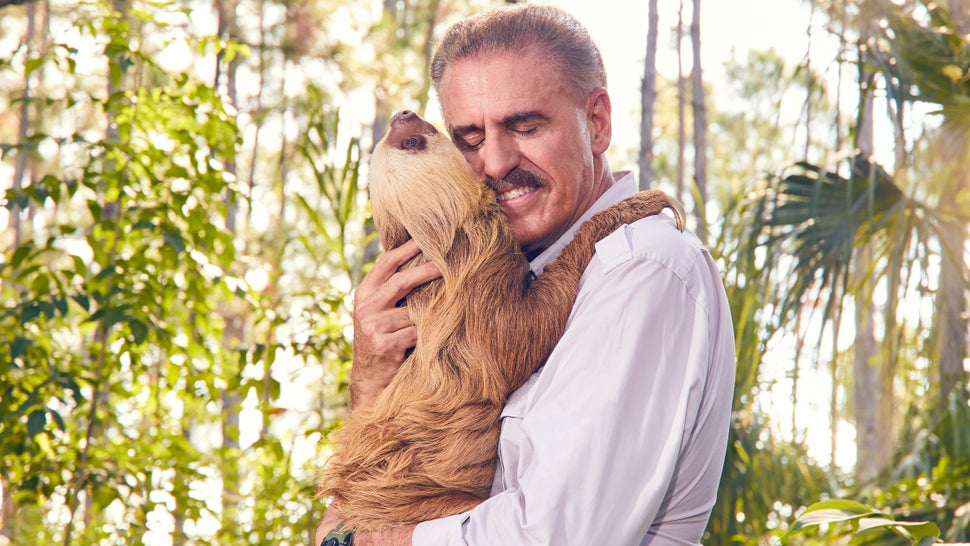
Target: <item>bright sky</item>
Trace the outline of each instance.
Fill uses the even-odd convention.
[[[733,56],[742,56],[746,50],[775,48],[793,63],[803,59],[807,45],[806,31],[810,16],[809,7],[804,0],[701,0],[701,52],[706,81],[715,81],[723,64]],[[614,107],[614,144],[625,146],[639,138],[640,91],[648,25],[648,2],[644,0],[543,0],[571,12],[586,26],[600,49],[607,67],[610,92]],[[676,77],[677,61],[674,46],[679,0],[658,0],[659,25],[657,68],[666,77]],[[685,74],[690,70],[691,53],[688,33],[691,20],[691,0],[684,0],[685,52]],[[629,167],[617,164],[617,169]]]

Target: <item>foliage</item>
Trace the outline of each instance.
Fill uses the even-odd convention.
[[[708,230],[714,237],[708,246],[722,273],[733,319],[737,357],[734,409],[726,459],[716,502],[703,542],[713,544],[758,544],[763,536],[785,525],[795,510],[828,491],[833,483],[825,470],[810,458],[805,445],[778,434],[778,420],[766,415],[759,402],[772,387],[765,378],[764,363],[772,342],[787,331],[785,322],[778,320],[779,296],[789,289],[790,277],[770,266],[776,256],[765,252],[764,237],[757,219],[767,217],[768,202],[754,197],[766,192],[770,180],[762,174],[773,166],[790,159],[789,151],[776,145],[783,134],[795,133],[793,122],[770,114],[800,92],[788,68],[774,51],[752,53],[748,63],[728,63],[726,86],[755,101],[713,111],[711,117],[716,121],[709,140],[716,151],[710,164],[720,182],[714,189],[709,207],[717,212],[706,217],[717,217]]]
[[[87,520],[82,532],[86,540],[100,540],[117,533],[138,537],[149,531],[150,514],[156,504],[170,503],[188,517],[201,518],[210,510],[191,490],[191,484],[204,480],[205,460],[188,439],[183,425],[203,416],[226,383],[233,381],[231,354],[215,352],[225,325],[213,317],[220,307],[233,301],[239,286],[223,273],[234,258],[233,241],[219,220],[225,216],[223,195],[232,190],[224,165],[233,158],[238,136],[234,124],[218,96],[210,89],[177,75],[168,85],[134,90],[117,89],[104,98],[91,94],[85,98],[102,109],[108,128],[101,139],[89,140],[86,132],[61,137],[60,144],[81,158],[78,172],[48,175],[18,191],[6,192],[5,206],[48,210],[47,223],[28,240],[4,254],[1,269],[4,307],[0,319],[3,351],[0,439],[0,472],[22,506],[62,499],[67,509],[67,525],[41,525],[27,532],[40,541],[60,540],[72,532],[82,500]],[[106,14],[88,27],[109,37],[102,53],[110,59],[112,84],[119,84],[134,64],[157,70],[151,61],[128,46],[127,25]],[[177,401],[163,396],[166,391],[188,393]],[[121,511],[113,531],[106,516]],[[166,469],[181,469],[179,481]],[[24,145],[6,148],[25,153]],[[163,491],[162,501],[150,492]]]
[[[943,531],[943,539],[953,542],[970,542],[970,445],[967,434],[970,429],[970,405],[960,401],[967,396],[958,394],[951,397],[950,403],[944,412],[932,412],[923,416],[913,416],[912,422],[913,432],[904,436],[913,440],[899,450],[891,474],[887,476],[888,486],[869,488],[863,492],[869,502],[882,506],[890,506],[906,517],[924,519],[935,522]]]
[[[777,439],[765,422],[750,411],[736,412],[729,439],[727,460],[718,491],[717,503],[705,536],[705,544],[760,544],[763,537],[784,526],[794,511],[826,492],[830,485],[827,475],[823,469],[811,461],[803,445]]]
[[[242,137],[236,114],[222,95],[191,72],[167,72],[142,43],[134,21],[152,21],[167,33],[177,31],[163,23],[184,12],[174,4],[151,3],[121,15],[96,2],[79,11],[73,26],[97,43],[107,71],[101,86],[84,85],[65,95],[44,98],[51,111],[85,110],[78,123],[47,135],[35,129],[26,141],[0,144],[6,158],[24,154],[38,160],[40,144],[53,142],[65,165],[2,195],[15,223],[30,220],[24,239],[0,254],[0,474],[15,516],[1,522],[13,543],[131,543],[172,536],[177,544],[306,543],[320,511],[314,505],[314,473],[326,452],[321,433],[335,424],[342,402],[340,375],[349,360],[347,294],[362,270],[365,241],[351,226],[364,224],[363,194],[358,183],[360,149],[356,139],[338,141],[336,117],[323,94],[314,95],[299,166],[309,164],[318,188],[282,196],[284,203],[296,199],[300,207],[293,223],[275,221],[269,239],[299,234],[302,246],[283,243],[266,255],[249,254],[230,221],[252,195],[236,183],[235,166]],[[71,44],[55,44],[39,58],[0,65],[4,72],[65,69],[64,77],[89,82],[94,75],[79,71]],[[329,395],[317,411],[288,406],[281,373],[314,367],[321,386],[310,391]],[[215,49],[231,55],[242,47],[204,37],[182,36],[201,53]],[[281,271],[306,271],[319,285],[294,284],[295,291],[280,287]],[[273,272],[257,291],[247,281],[253,270]],[[342,273],[348,281],[332,283]]]
[[[813,504],[804,510],[782,537],[784,539],[808,529],[835,524],[846,523],[851,526],[852,532],[858,539],[850,541],[851,545],[867,541],[863,537],[882,532],[890,531],[902,537],[912,544],[921,546],[939,542],[939,529],[935,524],[928,522],[897,521],[893,516],[857,502],[846,500],[828,500]]]
[[[879,247],[884,255],[891,256],[890,264],[898,263],[899,257],[913,241],[925,241],[937,234],[937,224],[926,206],[907,197],[882,167],[857,154],[851,161],[851,173],[849,177],[800,161],[772,190],[770,199],[774,204],[758,224],[766,236],[765,244],[770,247],[780,246],[787,249],[794,260],[793,269],[798,272],[784,297],[780,315],[781,320],[789,320],[808,295],[829,290],[835,299],[852,290],[849,280],[850,265],[854,248],[873,239],[882,238]],[[834,303],[814,301],[815,307],[831,307]]]
[[[961,248],[968,220],[959,181],[965,179],[959,166],[965,156],[964,83],[962,75],[967,66],[964,44],[944,9],[927,4],[928,21],[922,21],[919,9],[910,13],[905,6],[885,7],[887,40],[878,36],[867,50],[874,52],[859,81],[862,93],[870,93],[871,71],[884,72],[885,88],[898,112],[907,101],[921,100],[939,105],[944,118],[941,148],[956,152],[938,155],[936,165],[916,164],[923,156],[906,156],[905,142],[897,138],[896,172],[892,174],[869,158],[855,154],[844,168],[828,169],[799,161],[765,192],[766,214],[757,218],[769,255],[780,258],[770,267],[786,269],[793,280],[786,292],[779,294],[781,324],[795,322],[809,313],[822,310],[821,322],[832,324],[837,333],[846,301],[865,306],[874,305],[879,295],[866,292],[866,287],[883,286],[887,293],[881,306],[884,350],[877,356],[882,374],[892,374],[883,384],[893,385],[892,378],[916,371],[897,365],[908,360],[930,362],[943,358],[932,333],[946,326],[935,323],[927,335],[920,318],[914,328],[903,323],[913,302],[936,300],[937,310],[948,304],[946,287],[955,282],[965,288],[968,271]],[[862,483],[844,482],[856,495],[886,508],[878,515],[861,505],[838,500],[813,506],[796,523],[786,537],[810,524],[853,521],[852,531],[838,541],[894,543],[884,537],[856,531],[888,527],[915,544],[942,535],[948,540],[960,540],[966,533],[964,432],[967,395],[959,379],[949,397],[950,408],[925,407],[913,393],[904,393],[896,415],[905,415],[899,437],[904,440],[894,468],[886,470],[880,481],[893,483],[885,489]],[[849,275],[858,266],[856,251],[865,245],[874,252],[863,275]],[[935,384],[925,364],[917,388],[925,392]],[[898,518],[926,520],[920,526],[894,521]],[[944,313],[936,313],[933,320],[949,322]],[[941,260],[951,276],[939,275]],[[833,543],[831,533],[821,543]],[[904,127],[896,126],[897,136],[903,134]],[[918,340],[906,343],[906,335]],[[902,184],[913,177],[909,187]]]
[[[922,2],[926,10],[927,19],[907,14],[900,10],[894,11],[888,19],[886,40],[880,43],[887,51],[878,67],[911,84],[905,89],[906,99],[928,103],[939,106],[939,113],[951,123],[965,126],[970,123],[970,60],[970,45],[945,6],[932,2]]]

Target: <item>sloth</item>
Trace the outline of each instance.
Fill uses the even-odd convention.
[[[376,147],[371,160],[370,195],[374,221],[384,249],[392,249],[414,238],[422,252],[403,268],[431,260],[443,276],[413,291],[406,299],[409,316],[417,328],[417,343],[388,386],[368,405],[354,409],[334,437],[337,448],[323,470],[317,491],[340,509],[343,530],[370,531],[447,516],[470,509],[488,497],[496,466],[500,413],[509,394],[520,386],[542,365],[564,331],[581,276],[595,251],[594,243],[622,226],[671,207],[679,230],[684,228],[684,210],[674,199],[657,190],[643,191],[589,218],[556,260],[534,277],[494,193],[475,175],[456,146],[432,125],[409,110],[394,115],[388,134]]]

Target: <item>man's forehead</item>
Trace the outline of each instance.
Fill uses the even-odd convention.
[[[555,70],[548,69],[545,59],[508,54],[486,59],[477,58],[460,61],[446,70],[442,82],[439,99],[445,123],[449,128],[471,126],[482,127],[486,125],[503,123],[514,117],[547,110],[552,100],[563,98],[568,90],[566,80]]]

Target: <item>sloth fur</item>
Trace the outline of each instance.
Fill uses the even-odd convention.
[[[370,185],[373,216],[384,248],[392,249],[413,238],[423,252],[405,268],[431,260],[443,276],[409,294],[406,307],[417,330],[417,344],[391,382],[369,406],[355,408],[335,436],[337,448],[323,472],[318,492],[331,498],[340,511],[344,528],[360,531],[374,530],[446,516],[470,509],[488,497],[496,465],[500,413],[508,396],[541,366],[561,336],[577,292],[578,282],[600,239],[624,225],[671,207],[682,231],[684,214],[679,204],[661,191],[644,191],[590,218],[556,261],[546,266],[543,273],[530,282],[529,266],[492,191],[479,180],[451,141],[414,113],[405,111],[394,116],[388,135],[378,144],[372,158]]]

